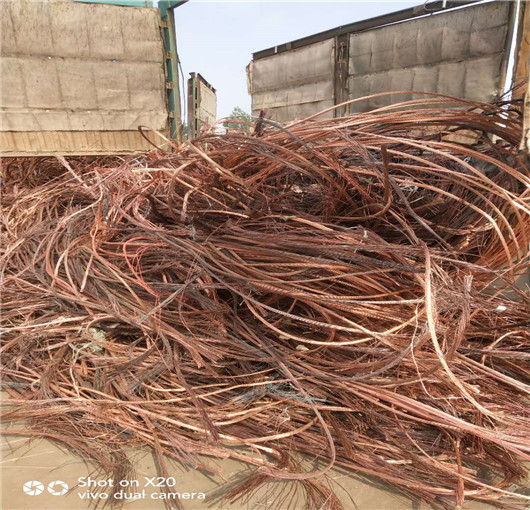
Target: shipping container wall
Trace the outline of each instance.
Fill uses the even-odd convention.
[[[157,9],[59,1],[8,1],[0,3],[2,64],[0,105],[2,109],[1,148],[4,154],[50,153],[54,152],[91,154],[135,151],[150,147],[139,133],[137,127],[142,124],[162,131],[167,130],[167,121],[164,50],[159,25],[159,14]]]

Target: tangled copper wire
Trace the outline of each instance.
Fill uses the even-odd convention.
[[[156,452],[161,472],[167,472],[164,456],[216,473],[204,456],[239,459],[254,467],[254,472],[226,495],[232,502],[249,495],[264,482],[286,478],[307,491],[308,509],[343,508],[319,477],[337,465],[389,483],[410,496],[446,508],[460,507],[468,498],[507,507],[523,507],[530,499],[524,491],[525,461],[530,460],[530,296],[515,284],[528,269],[530,178],[528,159],[518,148],[522,132],[521,112],[515,103],[511,108],[435,96],[340,119],[298,121],[280,129],[261,125],[258,134],[208,134],[169,152],[158,150],[137,158],[19,159],[5,162],[3,200],[3,275],[2,360],[3,382],[11,396],[3,421],[25,421],[27,428],[5,428],[4,433],[32,434],[59,442],[120,478],[129,477],[133,467],[123,448],[148,445]],[[469,135],[474,143],[461,143]]]

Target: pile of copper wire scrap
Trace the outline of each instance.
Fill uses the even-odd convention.
[[[308,118],[279,128],[266,123],[253,133],[206,134],[171,150],[124,158],[42,158],[5,160],[3,193],[2,376],[10,400],[2,420],[25,425],[5,427],[5,433],[44,437],[60,443],[121,479],[135,469],[124,448],[149,446],[158,458],[161,472],[167,472],[167,456],[203,471],[221,474],[208,457],[238,459],[254,469],[225,495],[232,502],[247,498],[263,483],[286,479],[307,491],[307,509],[343,509],[323,478],[334,466],[385,481],[411,497],[444,508],[459,508],[467,500],[486,502],[505,508],[523,508],[530,500],[525,463],[530,457],[530,298],[517,280],[528,271],[530,177],[528,156],[519,150],[522,128],[521,109],[434,96],[343,118]],[[458,142],[459,132],[476,133],[474,144]]]

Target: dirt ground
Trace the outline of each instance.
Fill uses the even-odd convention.
[[[93,468],[72,454],[45,440],[35,439],[30,442],[26,438],[18,436],[4,436],[2,444],[1,476],[2,486],[1,509],[6,510],[79,510],[93,508],[97,500],[87,501],[86,494],[94,495],[98,491],[92,486],[88,488],[79,485],[79,478],[90,476],[94,480],[103,483],[107,478],[94,472]],[[265,486],[249,502],[230,505],[220,498],[227,485],[219,476],[212,477],[196,470],[189,469],[175,462],[168,463],[171,479],[167,479],[168,491],[176,498],[180,497],[184,510],[301,510],[305,505],[299,489],[289,505],[278,497],[288,487],[286,482],[279,482]],[[350,473],[335,469],[331,471],[328,482],[332,485],[346,510],[430,510],[430,506],[418,504],[394,492],[382,484],[371,484]],[[150,484],[148,480],[158,475],[150,452],[135,451],[130,453],[136,458],[137,471],[134,477],[139,486],[121,489],[125,495],[140,498],[126,501],[124,509],[129,510],[164,510],[164,502],[160,499],[161,489],[155,486],[160,482],[155,478]],[[233,460],[209,460],[221,469],[228,480],[236,474],[245,472],[246,466]],[[466,505],[466,510],[485,510],[492,507],[483,504],[471,503]],[[69,486],[67,493],[64,484],[52,484],[59,481]],[[103,508],[104,499],[98,507]],[[53,492],[48,491],[50,484]]]

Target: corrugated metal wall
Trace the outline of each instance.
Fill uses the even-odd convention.
[[[432,92],[479,100],[489,101],[499,92],[509,44],[509,27],[512,2],[498,2],[476,5],[350,34],[342,34],[317,43],[254,60],[250,66],[250,88],[253,114],[257,115],[261,109],[266,109],[268,118],[280,121],[299,119],[344,101],[378,93],[404,91]],[[349,111],[362,111],[413,98],[411,94],[393,94],[352,104]]]
[[[161,40],[158,9],[89,4],[64,1],[8,1],[0,3],[2,50],[1,94],[2,121],[1,146],[4,153],[45,152],[49,151],[94,153],[103,152],[125,152],[150,147],[137,131],[138,124],[161,130],[166,130],[167,118],[163,44]]]

